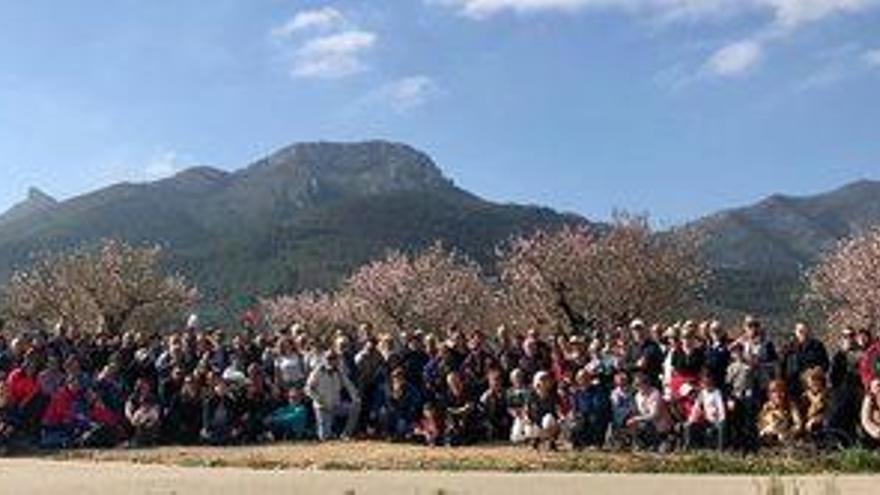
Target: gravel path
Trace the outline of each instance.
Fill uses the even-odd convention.
[[[552,473],[511,474],[477,473],[332,472],[295,470],[281,471],[262,471],[232,468],[191,468],[109,462],[55,461],[20,459],[0,460],[0,493],[21,494],[71,495],[104,493],[118,495],[139,494],[162,495],[292,494],[351,495],[357,494],[456,495],[518,495],[522,494],[561,495],[602,494],[677,495],[698,492],[707,495],[775,495],[790,494],[807,495],[868,494],[877,493],[878,479],[869,477],[841,477],[832,482],[830,478],[812,477],[782,481],[785,485],[783,492],[766,489],[770,480],[757,480],[750,477],[558,474]]]

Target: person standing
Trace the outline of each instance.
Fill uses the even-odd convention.
[[[337,437],[334,428],[337,419],[345,417],[346,423],[341,435],[341,439],[349,439],[353,434],[357,425],[360,410],[361,398],[356,388],[347,376],[340,369],[340,356],[331,350],[325,354],[324,362],[318,365],[308,378],[305,390],[306,394],[312,401],[315,415],[317,434],[320,441],[326,441]],[[348,401],[344,400],[343,391],[348,395]]]
[[[785,360],[785,378],[789,393],[793,397],[799,397],[802,392],[802,379],[805,372],[814,368],[819,368],[824,372],[828,370],[829,364],[828,354],[824,344],[813,336],[808,326],[799,322],[794,328],[794,337],[786,353]]]

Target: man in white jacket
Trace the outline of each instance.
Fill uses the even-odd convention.
[[[315,368],[307,380],[305,391],[307,395],[312,401],[316,420],[317,433],[320,441],[325,441],[335,438],[334,424],[338,418],[346,418],[346,424],[342,434],[342,439],[349,439],[354,432],[357,425],[361,400],[357,390],[350,380],[341,369],[339,356],[334,352],[330,351],[325,354],[324,362]],[[344,401],[343,390],[347,393],[349,401]]]

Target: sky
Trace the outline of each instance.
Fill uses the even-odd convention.
[[[0,0],[0,171],[0,210],[13,205],[33,186],[63,199],[120,181],[150,181],[198,164],[236,170],[279,148],[300,141],[386,139],[404,142],[426,151],[459,186],[496,201],[545,205],[603,220],[615,210],[646,212],[660,225],[681,223],[721,209],[747,204],[773,193],[802,195],[825,191],[859,179],[880,179],[880,0],[113,0]]]

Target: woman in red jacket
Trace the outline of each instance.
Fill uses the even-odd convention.
[[[43,415],[42,422],[43,430],[41,444],[42,448],[64,448],[74,444],[79,435],[86,429],[89,423],[89,406],[85,394],[77,377],[68,376],[64,385],[58,389],[52,397],[48,407]]]
[[[6,383],[9,405],[20,424],[21,431],[36,433],[39,427],[39,423],[48,402],[48,398],[42,394],[38,379],[39,366],[33,354],[27,354],[20,367],[14,369],[7,378]]]

